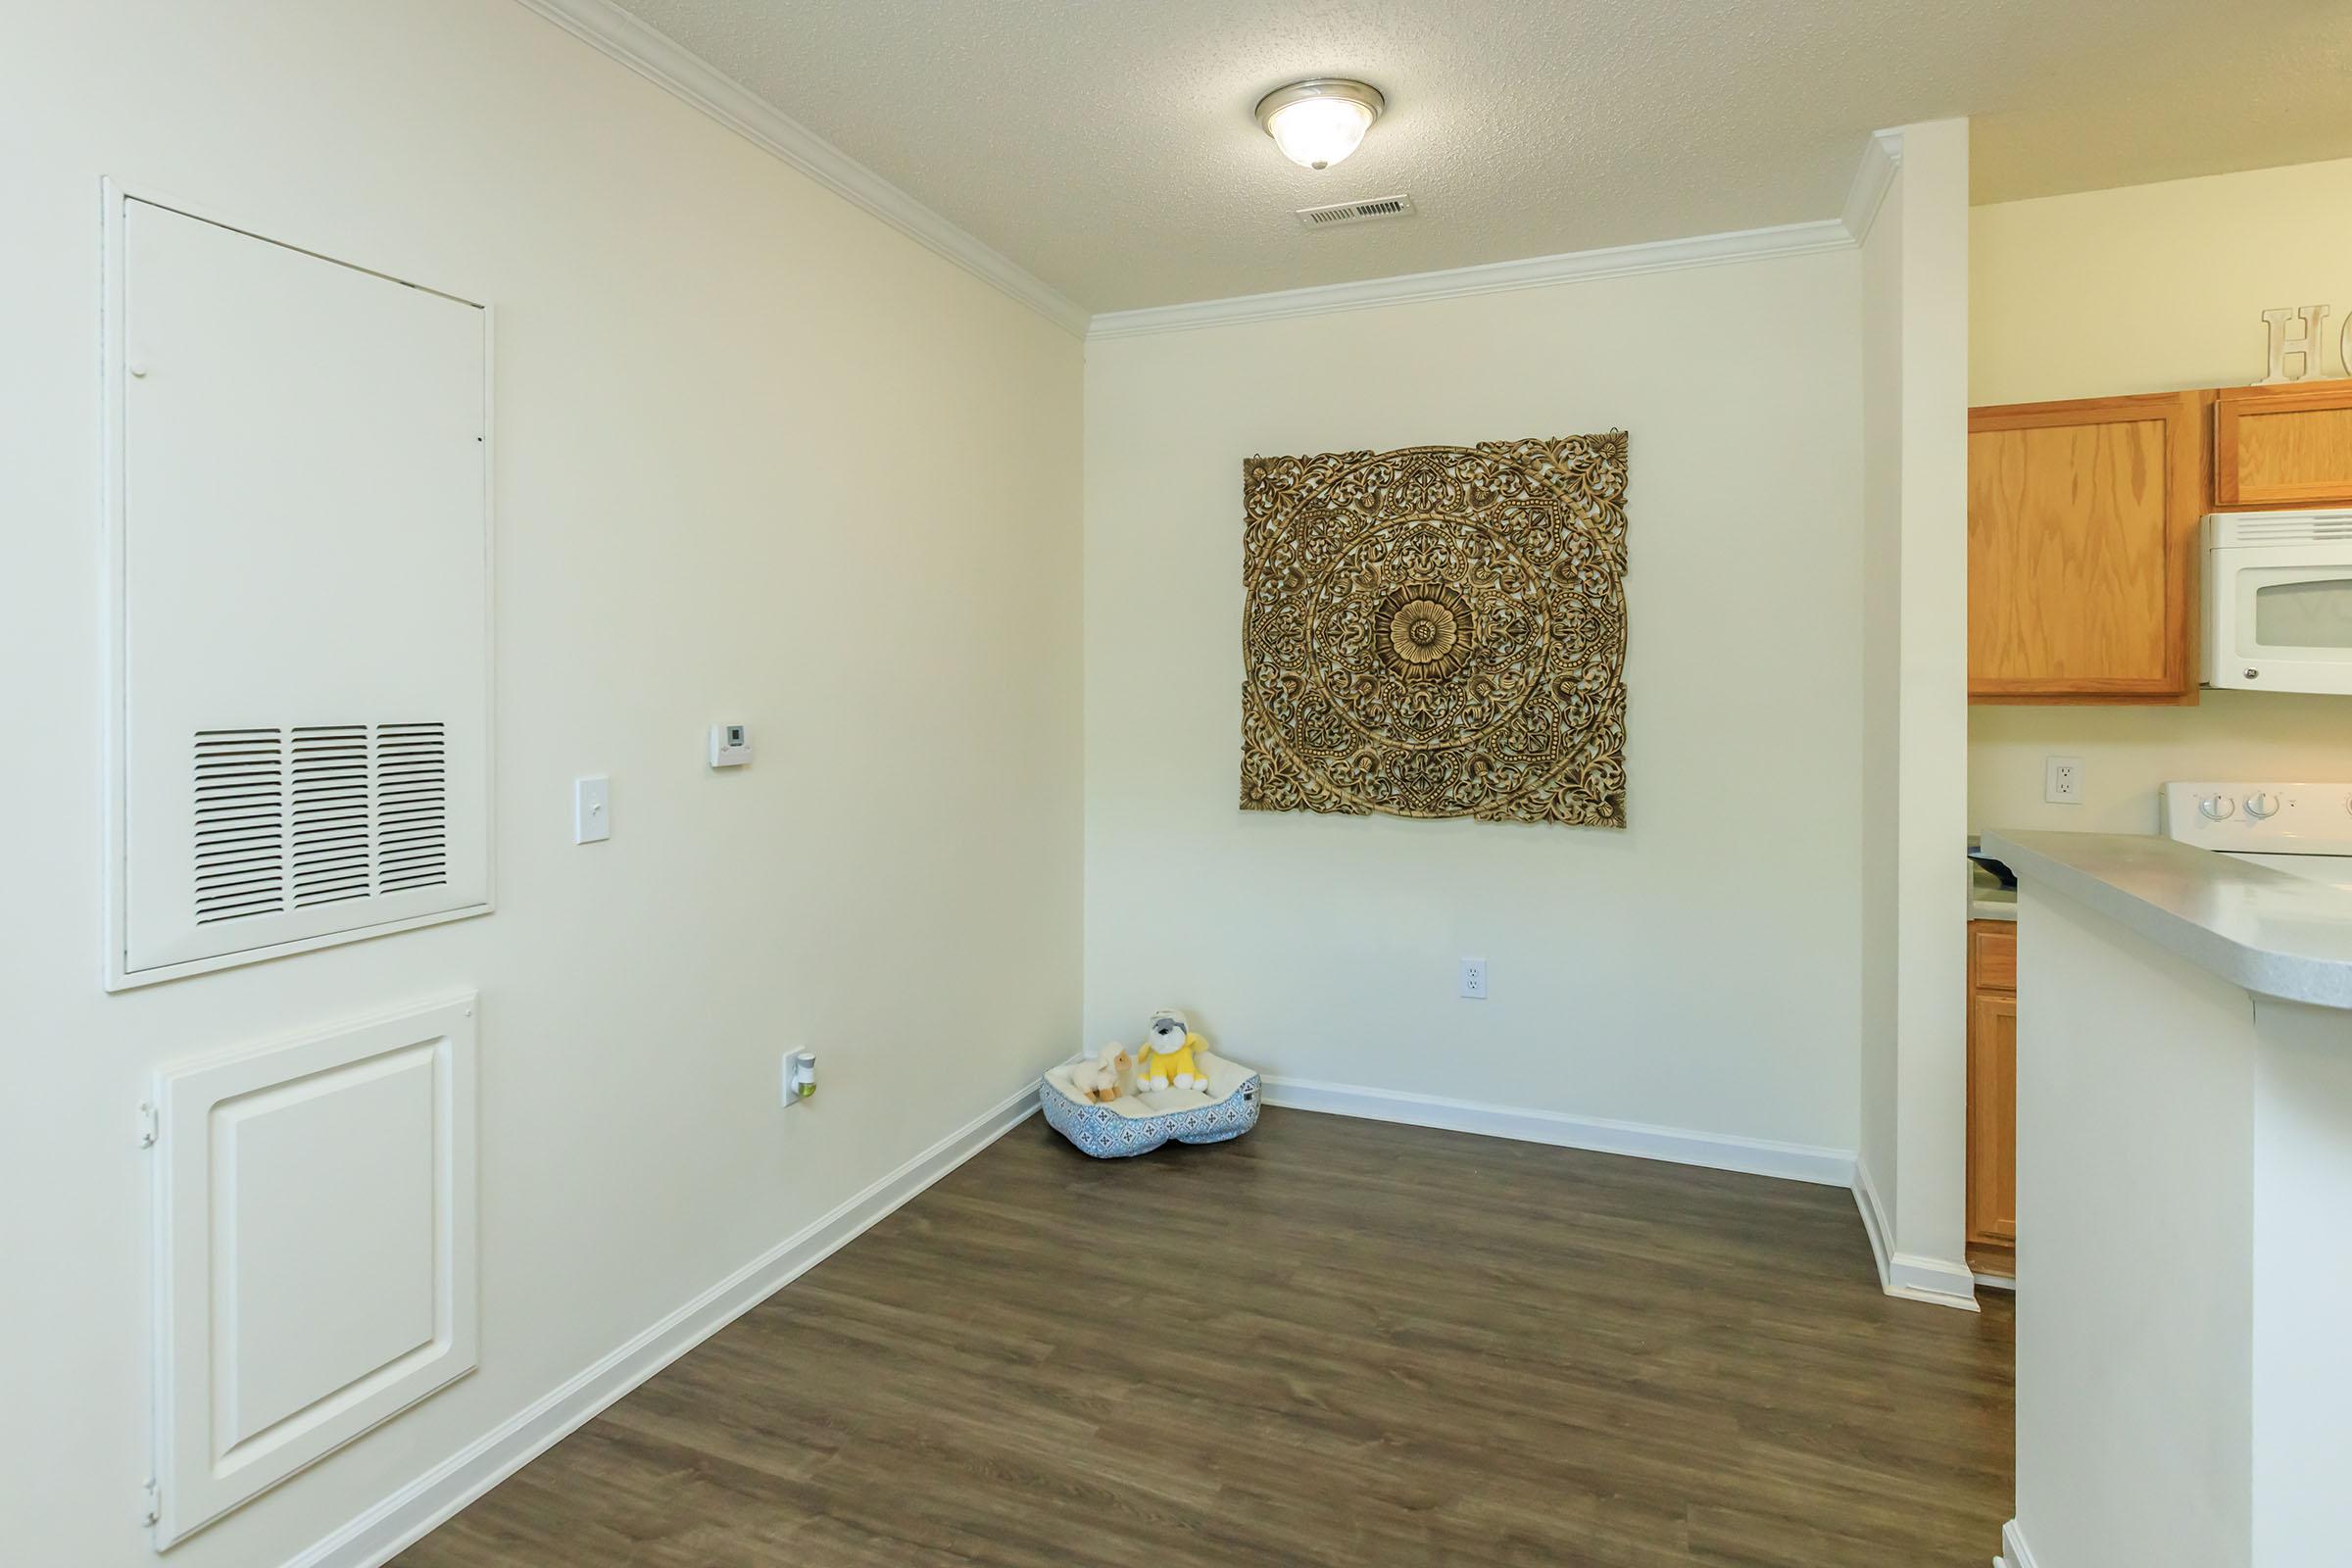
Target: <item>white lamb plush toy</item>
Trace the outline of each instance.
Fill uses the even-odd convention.
[[[1101,1049],[1094,1057],[1082,1060],[1068,1070],[1072,1084],[1082,1098],[1091,1102],[1105,1102],[1119,1099],[1125,1092],[1126,1073],[1133,1068],[1134,1059],[1122,1043],[1112,1042]]]

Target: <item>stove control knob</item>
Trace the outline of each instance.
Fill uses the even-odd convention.
[[[2279,808],[2279,798],[2273,794],[2266,792],[2249,796],[2244,803],[2245,814],[2256,821],[2266,819],[2276,814]]]
[[[2236,803],[2233,798],[2226,795],[2206,796],[2199,804],[2199,809],[2202,815],[2209,820],[2219,822],[2227,819],[2234,813]]]

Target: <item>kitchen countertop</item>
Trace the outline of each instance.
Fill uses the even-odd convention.
[[[2155,836],[2037,831],[1984,834],[1984,850],[2013,871],[2104,913],[2144,938],[2254,994],[2332,1008],[2352,1009],[2352,892]]]
[[[2003,888],[1998,878],[1972,862],[1968,867],[1969,876],[1968,918],[1973,920],[2016,921],[2017,915],[2015,888]]]

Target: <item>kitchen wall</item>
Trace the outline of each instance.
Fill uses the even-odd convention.
[[[131,1119],[157,1064],[468,986],[481,990],[481,1370],[172,1551],[174,1568],[269,1568],[287,1560],[997,1102],[1069,1049],[1080,1018],[1079,342],[518,5],[478,0],[117,0],[15,10],[0,63],[0,186],[9,192],[9,243],[0,249],[0,502],[10,548],[0,579],[3,853],[0,857],[0,1559],[62,1568],[140,1568],[155,1561],[135,1515],[147,1453],[145,1181]],[[357,260],[477,290],[498,307],[498,896],[492,916],[110,997],[100,989],[99,183],[111,173]],[[569,780],[612,773],[614,836],[589,849],[570,845]],[[827,1078],[813,1107],[779,1110],[778,1056],[788,1043],[818,1048]],[[758,761],[734,775],[705,767],[704,731],[721,717],[755,725]]]
[[[2331,308],[2323,376],[2346,374],[2334,331],[2352,312],[2352,159],[1975,208],[1972,237],[1971,401],[1976,405],[2245,384],[2260,378],[2268,362],[2263,309],[2325,303]],[[2166,779],[2234,777],[2352,779],[2352,703],[2340,698],[2219,691],[2189,709],[1972,707],[1970,727],[1969,814],[1972,830],[2001,826],[2148,832],[2156,827],[2155,788]],[[2085,760],[2085,801],[2074,807],[2042,802],[2044,758],[2056,753]]]
[[[1132,1039],[1152,1006],[1181,1003],[1216,1046],[1273,1075],[1850,1151],[1856,1142],[1861,936],[1861,363],[1858,252],[1847,251],[1089,343],[1086,394],[1087,1035]],[[1252,456],[1630,430],[1630,823],[1627,831],[1239,811],[1242,460]],[[1456,1000],[1455,961],[1466,954],[1490,959],[1492,1001]]]

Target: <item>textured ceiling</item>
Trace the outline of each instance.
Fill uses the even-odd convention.
[[[1977,199],[2001,200],[2352,154],[2352,0],[620,0],[622,7],[1086,307],[1097,312],[1176,303],[1836,217],[1870,129],[1963,113],[1974,117]],[[1285,81],[1312,74],[1355,74],[1383,88],[1392,108],[1354,158],[1321,174],[1288,165],[1250,118],[1256,98]],[[1301,229],[1295,208],[1401,192],[1414,196],[1418,217],[1320,233]]]

